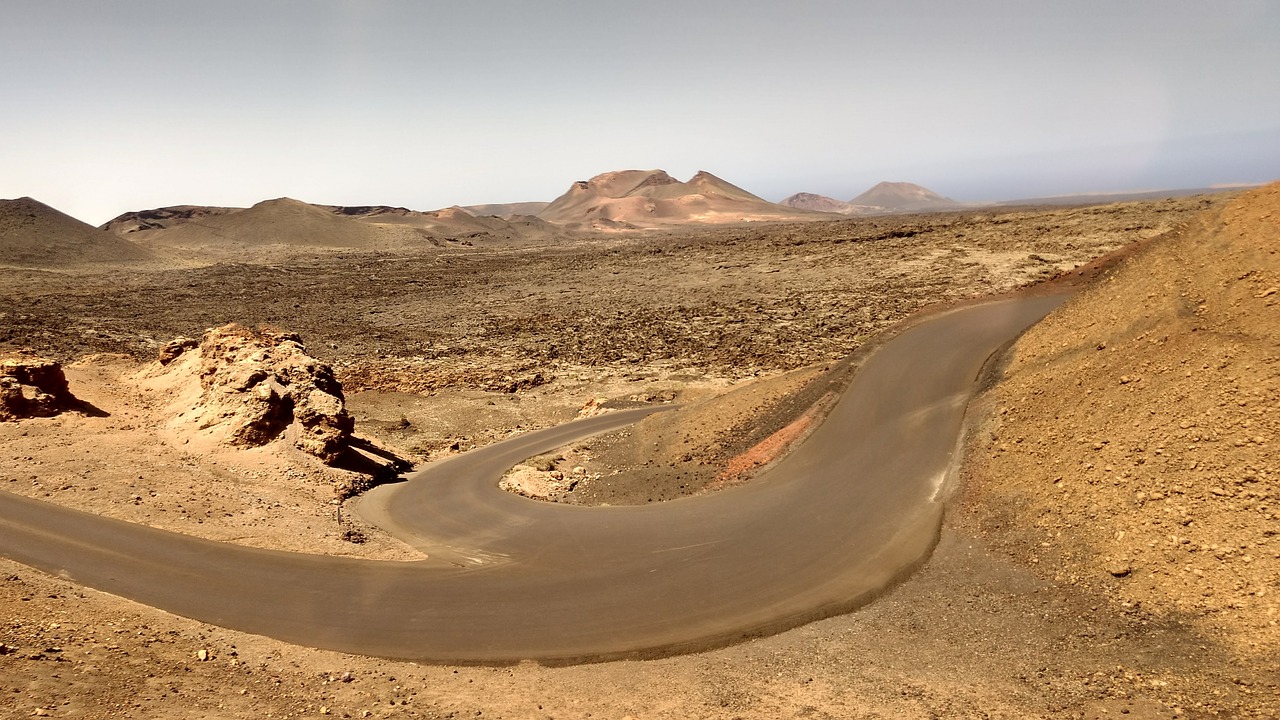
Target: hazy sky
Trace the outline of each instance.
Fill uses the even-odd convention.
[[[233,1],[0,0],[0,197],[32,196],[95,225],[128,210],[176,204],[243,205],[281,196],[328,204],[391,204],[426,210],[450,205],[554,199],[573,181],[618,168],[662,168],[683,179],[703,168],[773,201],[802,190],[848,199],[881,180],[909,180],[961,200],[1263,181],[1280,177],[1280,4],[1275,0],[1075,0],[1071,2],[892,0],[832,2],[674,1],[624,2],[267,0]]]

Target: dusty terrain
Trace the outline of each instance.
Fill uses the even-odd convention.
[[[348,477],[280,441],[258,449],[212,448],[193,454],[181,433],[164,432],[172,396],[145,385],[149,365],[167,340],[230,322],[281,327],[299,333],[311,353],[335,368],[360,434],[419,462],[607,407],[682,400],[689,422],[673,423],[674,413],[543,461],[536,472],[581,475],[561,501],[641,503],[714,488],[754,447],[797,421],[855,364],[840,362],[876,333],[925,306],[1003,291],[1071,269],[1115,248],[1178,230],[1200,210],[1227,202],[1222,196],[1062,210],[962,213],[586,239],[567,245],[444,247],[412,256],[346,253],[300,256],[278,265],[223,264],[149,272],[0,270],[0,347],[27,347],[64,363],[76,396],[102,411],[0,423],[0,483],[8,490],[144,523],[246,544],[394,559],[413,552],[350,522],[333,490]],[[782,717],[1272,716],[1276,711],[1274,664],[1268,662],[1256,588],[1237,627],[1211,612],[1206,621],[1161,607],[1168,590],[1147,582],[1133,545],[1095,546],[1100,519],[1150,503],[1151,488],[1093,496],[1071,521],[1045,524],[1068,539],[1044,535],[1035,492],[1022,489],[1019,468],[985,460],[1018,437],[1044,439],[1043,453],[1025,463],[1073,460],[1127,447],[1121,436],[1101,449],[1014,429],[1006,412],[1000,426],[975,428],[968,487],[928,567],[866,610],[710,653],[661,660],[568,667],[455,668],[422,666],[314,651],[183,620],[5,562],[0,570],[0,715],[176,717]],[[1032,405],[1000,400],[1020,379],[1021,346],[1008,379],[983,399],[993,410]],[[1269,566],[1252,535],[1249,547],[1228,557],[1246,573]],[[1261,499],[1233,491],[1214,500],[1231,519],[1237,504]],[[1227,540],[1194,537],[1202,561]],[[1086,347],[1117,342],[1071,327]],[[1074,467],[1058,473],[1088,488],[1088,472]],[[1133,392],[1116,378],[1093,392]],[[1256,649],[1238,643],[1248,627],[1259,640]],[[1243,583],[1280,590],[1263,574]],[[1257,485],[1267,459],[1250,457]],[[1058,570],[1059,545],[1075,558]]]

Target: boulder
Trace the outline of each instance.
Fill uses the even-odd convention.
[[[354,422],[346,410],[342,388],[331,368],[308,354],[299,336],[293,333],[265,329],[255,330],[232,324],[205,332],[199,344],[200,359],[197,371],[202,390],[201,401],[204,411],[203,427],[224,426],[227,430],[227,441],[235,445],[258,446],[271,442],[287,433],[297,447],[331,465],[348,449]],[[167,345],[161,359],[170,354]]]
[[[165,344],[158,353],[158,360],[161,365],[167,365],[188,350],[193,349],[199,346],[199,341],[192,338],[184,337],[179,337]]]
[[[76,405],[77,401],[70,391],[61,365],[54,361],[26,354],[0,355],[0,421],[10,421],[33,417],[51,417]]]

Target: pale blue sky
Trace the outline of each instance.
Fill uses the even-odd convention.
[[[663,168],[682,179],[703,168],[774,201],[799,190],[848,199],[880,180],[909,180],[962,200],[1264,181],[1280,176],[1280,1],[1090,0],[1067,2],[880,0],[873,2],[600,2],[226,1],[0,0],[0,198],[30,195],[95,225],[128,210],[183,203],[244,205],[279,196],[332,204],[391,204],[426,210],[457,204],[554,199],[573,181],[616,168]]]

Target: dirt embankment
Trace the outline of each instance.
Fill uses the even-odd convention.
[[[991,418],[977,434],[967,505],[991,540],[1047,578],[1097,591],[1115,605],[1159,623],[1178,623],[1223,646],[1236,666],[1216,669],[1232,676],[1248,707],[1280,709],[1280,415],[1280,208],[1280,184],[1249,193],[1202,216],[1177,235],[1144,248],[1019,340],[998,384],[982,404]]]

